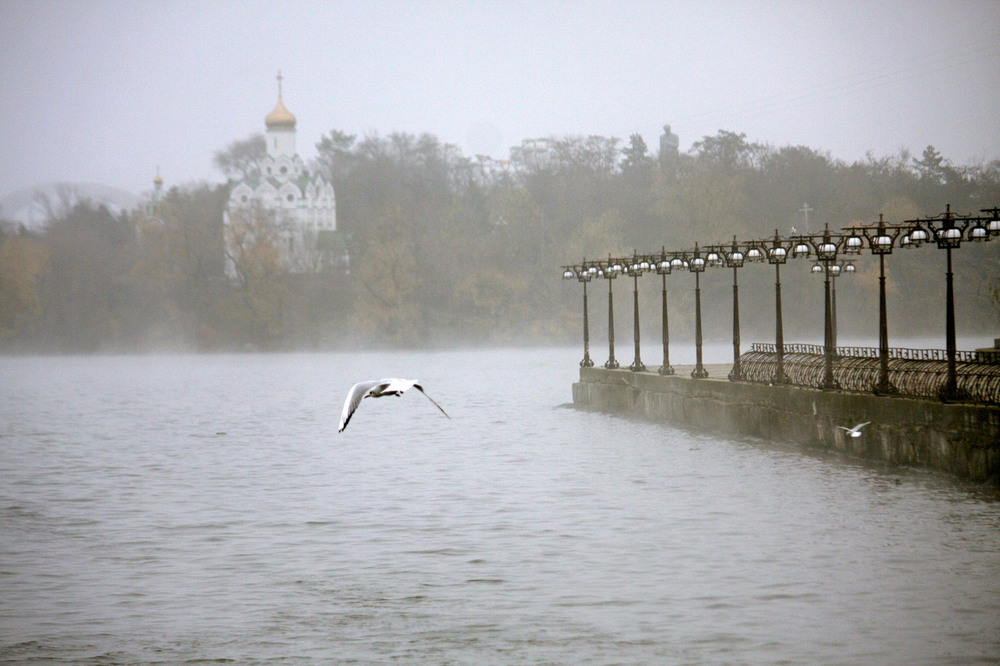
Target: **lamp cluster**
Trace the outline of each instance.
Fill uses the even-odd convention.
[[[895,246],[911,249],[933,241],[941,248],[958,248],[963,241],[984,242],[1000,234],[1000,208],[982,209],[982,215],[958,215],[950,211],[950,204],[943,215],[905,221],[900,224],[886,224],[881,217],[876,224],[844,227],[838,233],[826,229],[822,232],[781,237],[777,232],[770,238],[739,242],[734,238],[732,242],[679,251],[662,251],[655,254],[634,254],[630,257],[613,257],[564,267],[563,278],[587,281],[595,277],[613,279],[621,275],[634,276],[649,272],[667,274],[681,270],[696,272],[704,271],[706,267],[741,267],[744,262],[782,264],[789,258],[814,258],[819,262],[835,260],[838,254],[860,255],[867,246],[873,255],[890,254]]]

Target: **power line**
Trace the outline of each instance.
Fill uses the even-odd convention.
[[[961,54],[949,54],[932,58],[926,58],[906,63],[874,73],[867,73],[861,76],[853,75],[809,86],[793,95],[781,94],[762,97],[746,103],[734,102],[721,109],[717,108],[686,116],[675,121],[694,124],[712,118],[740,119],[757,117],[773,111],[800,107],[812,103],[831,100],[904,81],[958,68],[978,62],[1000,58],[1000,47],[993,43],[963,50]]]

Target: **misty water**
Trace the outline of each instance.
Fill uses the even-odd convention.
[[[1000,657],[1000,500],[995,490],[925,471],[873,465],[754,439],[732,439],[567,407],[581,352],[575,348],[407,353],[0,358],[0,660],[6,663],[237,662],[685,664],[720,663],[995,663]],[[354,381],[382,376],[417,377],[453,419],[447,420],[419,393],[365,402],[344,434],[335,431],[344,394]],[[725,360],[722,346],[708,360]]]

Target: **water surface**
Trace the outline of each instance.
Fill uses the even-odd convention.
[[[874,466],[755,440],[726,439],[609,415],[566,409],[579,355],[574,348],[426,353],[0,358],[0,660],[9,663],[86,663],[214,661],[313,663],[891,663],[996,663],[1000,658],[1000,506],[995,492],[928,472]],[[418,377],[453,419],[447,420],[419,394],[365,402],[343,435],[336,432],[342,398],[353,381],[386,376]]]

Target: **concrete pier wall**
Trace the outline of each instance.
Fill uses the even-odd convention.
[[[573,403],[611,412],[640,414],[650,419],[707,431],[794,442],[803,446],[831,449],[864,458],[902,465],[923,466],[949,472],[970,480],[1000,482],[1000,407],[940,403],[936,401],[818,390],[806,388],[730,382],[723,378],[693,380],[687,373],[672,376],[597,368],[581,368],[579,382],[573,384]],[[850,438],[838,426],[850,426],[870,420],[861,438]]]

